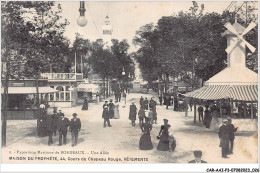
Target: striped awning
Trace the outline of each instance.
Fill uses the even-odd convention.
[[[204,87],[197,89],[187,93],[181,95],[184,95],[186,97],[192,97],[196,95],[196,94],[201,92],[205,90],[206,89],[208,88],[205,86]]]
[[[258,99],[258,86],[256,85],[234,85],[236,86],[232,86],[229,91],[229,97],[233,99],[233,100],[244,101],[257,101]]]
[[[234,100],[243,101],[257,101],[258,99],[258,90],[257,85],[212,85],[208,86],[205,86],[201,88],[188,93],[184,94],[184,96],[189,97],[206,100],[216,100],[230,98]]]
[[[213,86],[208,86],[206,89],[201,92],[198,93],[193,96],[195,98],[206,100],[216,100],[221,99],[228,98],[228,91],[230,87],[227,85],[211,85]]]

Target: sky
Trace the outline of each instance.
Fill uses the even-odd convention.
[[[59,1],[63,10],[61,16],[67,19],[71,23],[67,27],[65,32],[65,36],[71,40],[72,43],[75,38],[75,33],[79,33],[86,39],[93,41],[97,39],[102,37],[102,25],[104,24],[104,20],[107,14],[109,16],[113,29],[113,33],[112,38],[119,39],[117,40],[127,39],[130,46],[130,52],[136,48],[132,45],[132,40],[135,35],[135,33],[140,27],[153,22],[156,24],[158,20],[163,16],[169,16],[180,11],[189,11],[189,8],[192,7],[192,1],[186,1],[182,2],[178,1],[158,2],[103,2],[89,2],[85,1],[86,12],[85,15],[88,21],[87,25],[85,27],[81,27],[77,25],[77,19],[79,16],[79,1]],[[198,2],[199,6],[203,3],[205,8],[204,12],[213,12],[222,13],[229,5],[231,1],[213,1],[209,2]]]

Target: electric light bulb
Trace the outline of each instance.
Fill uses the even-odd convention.
[[[77,20],[77,24],[81,27],[82,27],[86,26],[88,21],[87,20],[85,17],[86,16],[79,16],[79,18]]]

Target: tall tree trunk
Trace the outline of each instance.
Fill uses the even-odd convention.
[[[159,74],[158,77],[158,95],[161,96],[161,78]]]
[[[39,78],[38,80],[39,77],[37,76],[35,80],[36,88],[36,101],[37,115],[37,128],[38,136],[40,136],[39,126],[40,118],[41,118],[40,114],[40,110],[39,97],[39,86],[38,82]]]
[[[106,89],[104,88],[106,88],[105,85],[106,87],[105,82],[105,77],[103,77],[103,97],[105,98],[106,95],[105,94]]]
[[[166,94],[169,88],[169,74],[168,73],[164,74],[166,75],[165,84],[165,92]]]
[[[196,124],[196,115],[197,111],[196,106],[196,101],[197,100],[193,99],[194,109],[194,124]]]
[[[149,93],[150,82],[148,82],[147,85],[147,91],[145,92]]]
[[[53,71],[52,68],[52,64],[51,62],[49,68],[50,66],[50,73],[54,72]]]
[[[6,73],[4,87],[4,92],[2,104],[2,110],[4,110],[0,112],[2,112],[2,147],[6,147],[6,134],[7,118],[7,114],[8,98],[8,92],[9,76],[9,62],[7,57],[6,66]]]
[[[106,81],[106,97],[108,97],[108,84],[109,86],[108,81],[108,76],[106,77],[107,81],[106,79],[107,83]]]

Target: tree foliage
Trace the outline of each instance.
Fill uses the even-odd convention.
[[[104,48],[104,45],[103,40],[99,39],[97,40],[91,44],[91,48],[89,62],[93,68],[93,72],[99,74],[103,77],[107,77],[117,79],[122,79],[123,77],[122,73],[124,69],[124,71],[127,76],[123,78],[128,78],[128,74],[129,75],[134,75],[134,66],[133,61],[128,53],[129,45],[126,40],[119,41],[115,39],[112,40],[112,44],[111,49],[108,49]]]
[[[139,64],[144,80],[150,82],[156,80],[164,74],[167,76],[180,77],[184,81],[194,86],[198,81],[199,78],[207,80],[226,67],[227,56],[225,50],[227,46],[226,38],[220,35],[227,29],[224,26],[226,22],[234,23],[235,12],[224,11],[223,14],[214,13],[208,13],[204,14],[204,5],[198,6],[197,2],[193,2],[193,6],[191,7],[189,12],[185,12],[181,11],[177,14],[163,17],[158,20],[157,25],[151,24],[147,24],[143,26],[137,31],[133,41],[134,45],[139,46],[138,50],[135,54],[135,58]],[[255,28],[246,35],[246,39],[254,46],[257,47],[257,28]],[[248,56],[247,61],[248,67],[254,70],[257,69],[257,61],[256,57],[257,53]],[[237,21],[246,27],[245,20],[241,18]],[[248,17],[247,21],[254,21],[254,19]]]
[[[34,74],[39,75],[39,73],[48,72],[53,70],[57,72],[63,72],[65,58],[69,50],[69,42],[63,35],[65,27],[69,24],[66,19],[62,22],[60,14],[62,11],[60,4],[53,2],[48,1],[44,2],[42,1],[34,2],[26,2],[27,11],[27,15],[32,14],[33,17],[30,17],[26,20],[32,25],[33,30],[30,34],[30,45],[28,45],[27,57],[28,57],[26,66],[27,74]]]

